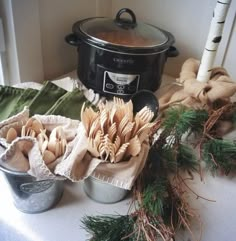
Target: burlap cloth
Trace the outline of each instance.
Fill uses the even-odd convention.
[[[53,162],[48,165],[45,164],[36,138],[30,137],[17,137],[12,143],[8,144],[5,139],[6,134],[10,127],[13,127],[18,130],[24,125],[29,118],[29,110],[25,109],[20,113],[5,120],[0,123],[0,144],[5,147],[5,151],[0,154],[0,165],[1,165],[12,170],[27,172],[39,180],[48,179],[64,179],[66,178],[73,181],[80,181],[90,176],[92,176],[105,182],[124,189],[131,189],[133,184],[145,165],[149,149],[149,145],[146,141],[142,145],[142,149],[138,156],[131,158],[127,161],[120,162],[116,164],[105,162],[97,158],[93,158],[87,151],[87,138],[85,134],[85,130],[81,122],[57,115],[34,115],[33,117],[41,122],[46,130],[50,132],[54,128],[57,126],[61,126],[63,128],[66,138],[68,144],[64,155],[58,158]]]
[[[236,84],[230,77],[225,69],[220,67],[213,68],[210,79],[207,83],[200,82],[196,80],[197,75],[200,63],[198,60],[191,58],[185,61],[183,65],[178,79],[174,82],[161,88],[158,92],[160,111],[165,109],[176,104],[181,104],[192,108],[199,109],[210,109],[215,102],[218,101],[226,102],[229,101],[231,96],[235,94],[236,90]]]

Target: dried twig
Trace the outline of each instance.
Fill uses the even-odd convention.
[[[189,187],[185,181],[181,176],[181,175],[178,174],[178,177],[181,181],[192,193],[196,195],[197,199],[200,198],[207,201],[212,202],[216,202],[216,200],[209,199],[202,196],[196,193],[193,189]]]
[[[232,107],[232,103],[229,103],[216,110],[213,110],[213,111],[206,122],[204,126],[204,130],[203,133],[205,134],[209,133],[212,128],[223,114],[224,113],[228,111]]]

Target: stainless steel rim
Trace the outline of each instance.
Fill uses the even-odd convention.
[[[0,170],[6,173],[17,176],[22,176],[26,177],[26,176],[30,177],[31,176],[27,173],[26,172],[14,171],[0,165]]]

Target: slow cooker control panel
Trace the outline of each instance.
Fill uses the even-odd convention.
[[[103,84],[103,92],[122,96],[131,95],[137,92],[139,84],[140,76],[139,74],[128,74],[116,73],[108,71],[104,71]]]

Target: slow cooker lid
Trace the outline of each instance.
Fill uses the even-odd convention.
[[[87,19],[74,26],[74,32],[81,32],[90,38],[101,44],[110,44],[118,46],[140,48],[151,48],[160,46],[165,44],[168,40],[168,36],[160,29],[152,25],[141,22],[137,22],[135,15],[130,9],[125,8],[120,10],[117,14],[115,19],[103,18],[93,18]],[[129,15],[129,18],[125,18],[120,15]]]

